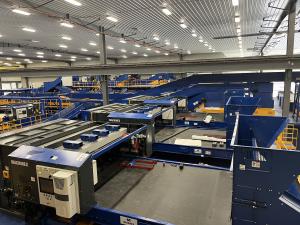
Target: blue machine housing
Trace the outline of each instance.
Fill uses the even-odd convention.
[[[276,117],[245,116],[241,115],[237,117],[232,144],[234,149],[233,174],[232,220],[233,225],[267,224],[278,225],[286,224],[291,225],[298,225],[300,217],[299,179],[300,171],[299,167],[300,155],[300,151],[296,150],[281,150],[269,148],[279,134],[284,129],[288,122],[286,118]]]
[[[94,134],[95,134],[100,137],[104,137],[108,135],[109,133],[109,131],[105,129],[96,129],[92,131],[93,133]]]
[[[65,140],[67,141],[63,141],[63,147],[67,149],[78,149],[83,146],[83,142],[82,141],[70,140]]]
[[[98,135],[94,134],[81,134],[80,137],[82,141],[91,142],[93,142],[97,140],[98,139]]]

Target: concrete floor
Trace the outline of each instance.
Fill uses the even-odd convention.
[[[144,170],[130,169],[124,169],[96,192],[96,197],[98,204],[104,207],[111,207],[117,210],[129,213],[137,214],[145,217],[165,221],[177,225],[215,225],[219,224],[226,225],[230,225],[232,182],[232,174],[229,172],[209,169],[190,167],[186,167],[182,170],[170,164],[163,165],[162,163],[158,163],[153,170],[146,172]]]

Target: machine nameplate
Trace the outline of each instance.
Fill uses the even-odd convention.
[[[252,167],[255,168],[260,168],[261,167],[260,162],[254,161],[252,161]]]
[[[19,161],[13,160],[11,160],[11,164],[17,165],[20,166],[28,167],[28,163],[26,162]]]
[[[120,224],[125,225],[138,225],[138,221],[135,219],[130,218],[128,217],[120,216]]]

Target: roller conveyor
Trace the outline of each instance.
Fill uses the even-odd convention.
[[[96,200],[100,206],[111,208],[125,212],[136,214],[150,218],[166,221],[178,225],[213,225],[220,224],[225,225],[230,224],[232,181],[232,176],[230,172],[225,171],[185,166],[182,171],[176,166],[169,164],[157,163],[153,170],[149,171],[138,169],[124,169],[116,175],[96,192]]]

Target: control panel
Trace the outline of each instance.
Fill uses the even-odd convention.
[[[77,213],[80,213],[79,198],[77,173],[77,171],[66,170],[38,165],[37,164],[36,168],[38,188],[39,194],[40,204],[55,208],[57,215],[66,218],[70,218]]]

